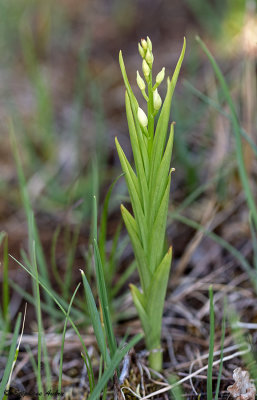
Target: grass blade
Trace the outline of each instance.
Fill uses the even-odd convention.
[[[14,359],[15,361],[16,353],[17,341],[19,333],[21,322],[21,313],[19,313],[15,326],[14,333],[13,332],[12,342],[5,368],[4,372],[0,385],[0,398],[3,399],[4,397],[4,393],[9,380],[13,365]]]
[[[60,393],[60,395],[58,394],[57,400],[61,398],[62,380],[62,372],[63,362],[64,348],[65,338],[68,321],[68,317],[69,317],[72,304],[78,290],[80,286],[80,283],[79,283],[76,288],[74,292],[70,301],[65,320],[63,331],[61,346],[60,355],[60,363],[59,372],[58,389],[58,393]]]
[[[99,241],[98,239],[99,245],[99,250],[101,257],[102,262],[104,267],[105,267],[106,262],[105,251],[106,237],[107,225],[108,211],[110,198],[115,185],[120,178],[123,174],[120,174],[114,181],[111,185],[105,197],[103,207],[99,231]],[[107,275],[107,271],[105,271],[105,275]]]
[[[208,361],[207,380],[207,400],[213,400],[212,391],[212,377],[213,369],[214,349],[214,344],[215,324],[214,306],[213,299],[213,289],[211,285],[209,288],[210,312],[210,322],[209,353]]]
[[[198,37],[196,38],[203,50],[207,56],[210,62],[222,89],[225,97],[230,109],[232,122],[235,138],[238,169],[241,181],[245,194],[248,205],[251,212],[255,227],[257,230],[257,209],[253,194],[251,190],[247,173],[244,160],[242,143],[241,138],[240,127],[237,116],[235,107],[229,91],[229,89],[222,73],[214,58],[202,40]]]
[[[25,176],[23,170],[17,144],[13,126],[11,121],[9,125],[10,138],[17,170],[19,184],[22,197],[23,206],[26,214],[28,226],[29,226],[29,219],[32,212],[32,208],[26,184]],[[47,266],[44,256],[38,233],[38,232],[35,226],[35,235],[31,232],[29,232],[29,237],[35,237],[37,252],[37,257],[38,259],[40,272],[42,276],[48,287],[51,287],[51,285],[48,273]],[[45,295],[45,301],[49,306],[53,307],[52,299]]]
[[[52,290],[50,290],[40,278],[41,277],[36,277],[33,273],[14,257],[12,255],[11,258],[29,274],[33,279],[38,281],[39,284],[45,291],[53,300],[57,305],[66,317],[67,313],[63,306],[57,297],[53,294]],[[92,366],[90,362],[90,357],[89,357],[87,349],[81,336],[76,326],[70,316],[68,316],[69,321],[71,324],[81,343],[83,350],[85,353],[89,361],[89,365],[91,373],[93,374],[93,371]]]
[[[6,235],[4,239],[3,252],[3,287],[2,285],[3,290],[2,294],[3,304],[3,318],[5,322],[6,326],[7,331],[8,330],[10,322],[9,313],[9,295],[8,274],[8,236]]]
[[[111,321],[108,296],[104,278],[104,273],[101,259],[98,247],[97,240],[97,203],[95,195],[94,197],[94,219],[93,223],[94,227],[94,236],[93,240],[94,256],[96,275],[98,293],[102,310],[105,329],[111,357],[112,358],[117,348],[116,342]]]
[[[119,365],[119,364],[122,360],[127,352],[137,343],[142,339],[142,335],[138,334],[127,344],[121,349],[116,349],[109,366],[104,372],[102,376],[98,382],[95,388],[88,398],[88,400],[97,400],[99,397],[104,387],[112,376],[116,368],[117,369]]]
[[[221,379],[223,364],[223,357],[224,345],[225,337],[226,325],[226,321],[227,311],[226,302],[224,301],[223,311],[222,326],[221,338],[220,357],[220,363],[217,381],[215,396],[215,400],[218,400],[219,395],[219,391],[220,387]]]
[[[81,272],[84,288],[87,304],[89,314],[96,338],[98,346],[105,363],[105,366],[109,364],[110,359],[107,347],[105,341],[105,336],[102,327],[99,314],[95,302],[92,292],[86,277],[83,271],[81,270],[80,269]]]
[[[231,121],[232,123],[232,119],[231,117],[228,113],[224,111],[218,103],[201,92],[197,89],[189,82],[185,80],[184,82],[184,86],[188,89],[194,94],[201,100],[208,105],[215,109],[221,114]],[[256,157],[257,157],[257,146],[247,132],[240,126],[239,125],[240,132],[242,136],[250,145],[254,152]]]

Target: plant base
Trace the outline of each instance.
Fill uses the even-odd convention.
[[[163,355],[161,349],[155,349],[151,351],[150,350],[149,360],[149,364],[152,369],[159,372],[160,371],[162,370],[163,359]]]

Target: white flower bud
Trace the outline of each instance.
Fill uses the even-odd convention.
[[[139,53],[143,59],[145,56],[145,51],[141,45],[139,44],[141,43],[138,43],[138,47]]]
[[[144,59],[142,63],[142,67],[143,73],[146,79],[149,77],[150,73],[150,69],[145,59]]]
[[[149,50],[152,51],[152,43],[149,37],[147,35],[147,45]]]
[[[145,59],[150,67],[151,66],[152,66],[154,58],[152,53],[148,48],[146,54]]]
[[[159,86],[161,84],[164,78],[165,74],[165,67],[163,67],[161,71],[157,74],[156,78],[156,82]]]
[[[159,94],[157,89],[155,89],[153,93],[153,100],[154,110],[157,111],[159,110],[162,104],[162,100]]]
[[[140,75],[138,71],[137,72],[137,84],[141,91],[145,90],[146,86],[145,83],[143,79]]]
[[[147,41],[145,39],[141,39],[141,44],[144,50],[147,50]]]
[[[137,116],[140,124],[143,128],[147,127],[148,123],[148,119],[146,115],[143,110],[139,107],[138,106]]]

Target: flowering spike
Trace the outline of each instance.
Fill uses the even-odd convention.
[[[137,72],[137,84],[141,91],[144,91],[146,87],[145,83],[143,79],[140,75],[138,71]]]
[[[144,128],[146,128],[148,124],[148,119],[144,111],[139,107],[138,108],[137,115],[140,125]]]
[[[162,104],[162,100],[158,92],[158,89],[155,89],[153,93],[153,103],[155,111],[158,111],[160,108]]]

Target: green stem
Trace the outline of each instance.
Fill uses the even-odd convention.
[[[156,371],[160,371],[162,370],[163,360],[163,355],[161,349],[160,351],[156,350],[152,350],[154,351],[150,351],[149,357],[149,361],[150,367]]]

